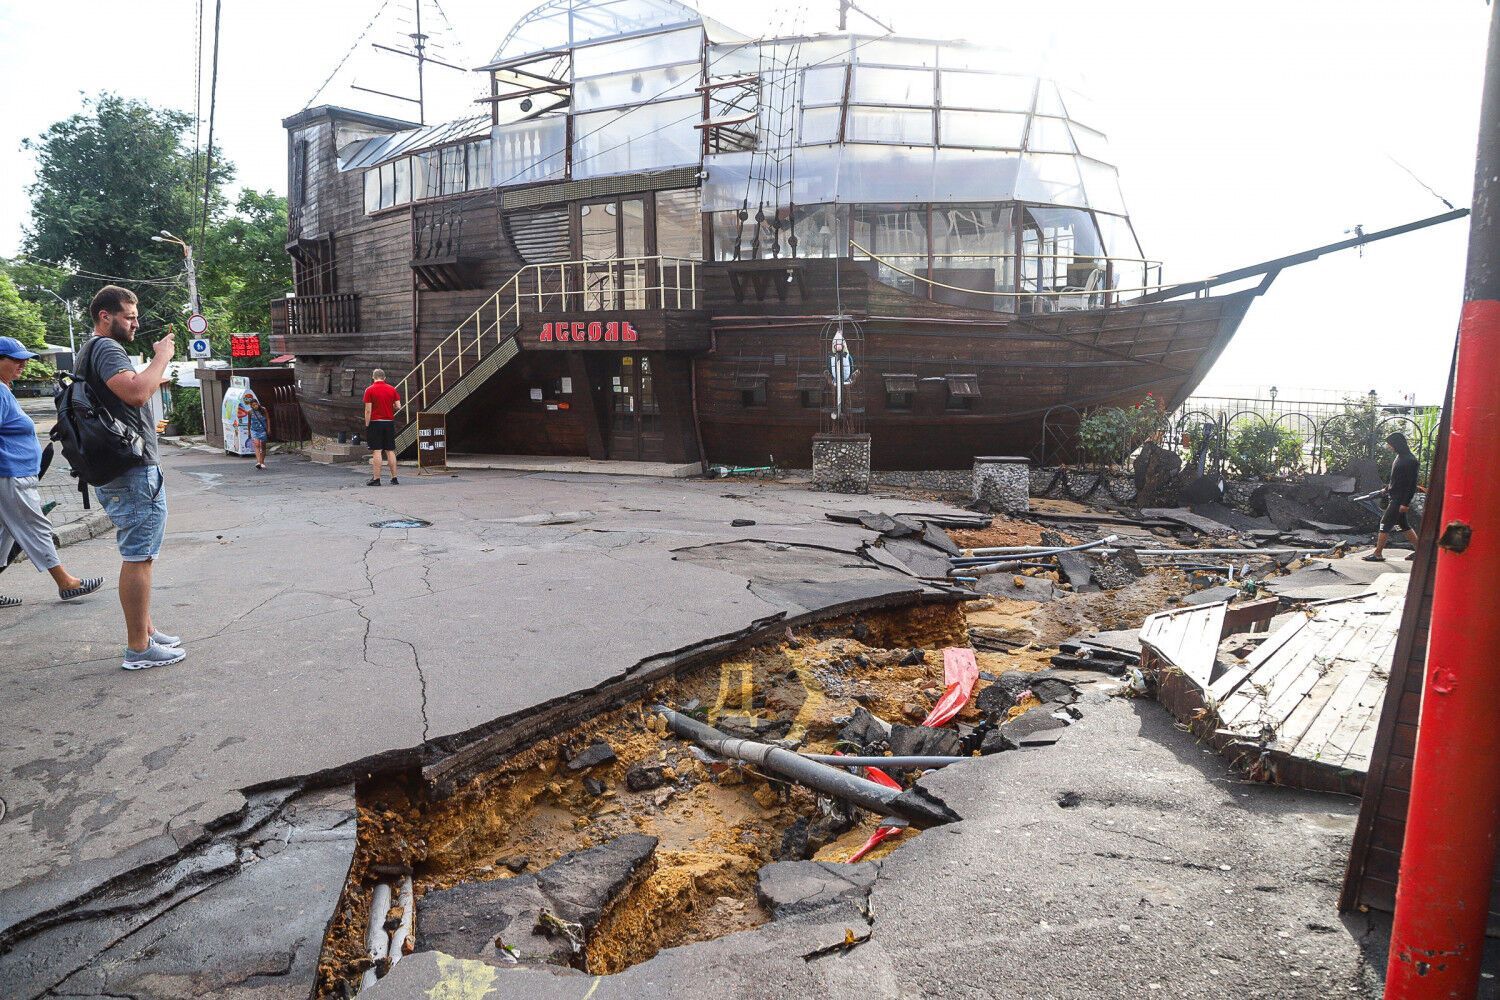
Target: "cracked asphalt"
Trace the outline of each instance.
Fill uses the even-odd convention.
[[[416,753],[427,742],[456,745],[496,720],[596,686],[664,653],[688,649],[767,621],[868,599],[920,593],[925,585],[857,555],[873,533],[823,518],[833,509],[912,510],[911,501],[847,498],[759,484],[468,471],[452,476],[405,476],[400,487],[367,488],[359,467],[324,467],[280,456],[261,474],[247,460],[169,448],[163,460],[171,510],[165,547],[156,569],[153,614],[158,626],[183,636],[189,655],[181,665],[139,673],[119,669],[123,628],[113,584],[119,565],[111,534],[69,548],[68,561],[77,573],[105,573],[112,584],[90,600],[62,605],[30,574],[6,573],[7,591],[27,600],[0,618],[0,796],[7,804],[0,834],[0,952],[5,932],[75,903],[127,874],[162,865],[247,810],[247,793],[314,775],[322,785],[361,777],[360,764]],[[420,517],[430,528],[376,528],[373,521]],[[736,517],[756,520],[754,527],[730,527]],[[724,555],[713,546],[748,541]]]

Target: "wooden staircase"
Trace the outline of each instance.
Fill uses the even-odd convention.
[[[528,268],[516,273],[435,348],[396,386],[403,405],[397,416],[396,452],[400,454],[415,445],[417,436],[416,417],[417,412],[450,412],[517,355],[519,348],[516,338],[522,321],[521,281]]]
[[[623,309],[697,309],[699,304],[698,261],[659,256],[598,261],[572,261],[528,265],[517,272],[396,384],[403,405],[397,416],[396,452],[400,454],[415,445],[417,436],[415,417],[418,412],[451,412],[516,356],[520,349],[517,339],[526,311],[617,312]]]

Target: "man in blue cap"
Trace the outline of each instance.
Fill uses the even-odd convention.
[[[61,600],[71,600],[94,592],[103,584],[103,577],[81,579],[68,572],[62,565],[53,541],[52,526],[44,513],[39,499],[38,482],[41,472],[42,451],[33,421],[21,408],[10,387],[27,363],[36,356],[14,338],[0,336],[0,569],[6,564],[15,545],[24,551],[38,570],[48,572],[57,584]],[[19,598],[0,596],[0,608],[13,607],[22,603]]]

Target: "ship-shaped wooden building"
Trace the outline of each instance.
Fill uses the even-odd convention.
[[[1139,402],[1148,391],[1170,408],[1192,392],[1229,341],[1260,287],[1223,295],[1169,287],[1138,245],[1099,124],[1084,96],[1043,76],[1015,72],[1003,52],[964,43],[853,33],[751,39],[673,0],[551,0],[519,21],[484,68],[490,94],[473,117],[428,126],[325,105],[287,117],[290,229],[296,292],[273,304],[273,331],[298,358],[300,402],[316,434],[360,433],[361,393],[378,366],[401,388],[408,417],[418,410],[447,412],[450,451],[658,461],[808,466],[814,433],[842,427],[869,432],[876,469],[964,468],[976,454],[1034,452],[1048,413]],[[417,429],[403,417],[398,444],[410,450]]]

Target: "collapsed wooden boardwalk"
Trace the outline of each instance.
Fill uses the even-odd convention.
[[[1177,718],[1228,755],[1254,778],[1301,787],[1361,794],[1385,697],[1409,577],[1392,572],[1377,577],[1364,594],[1308,605],[1294,612],[1241,661],[1220,655],[1220,643],[1244,625],[1226,603],[1153,614],[1140,631],[1144,665],[1156,675],[1159,698]]]

